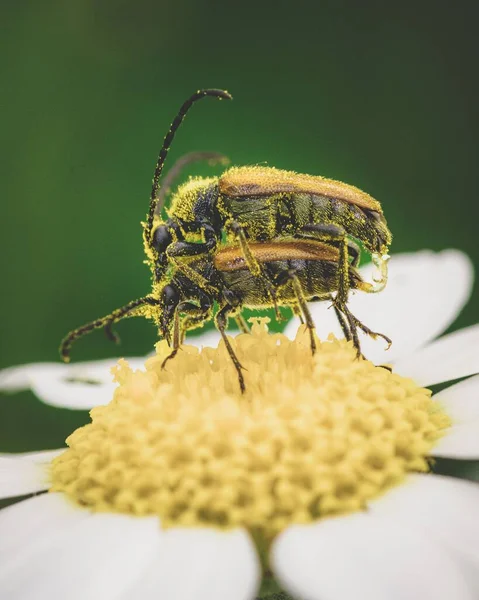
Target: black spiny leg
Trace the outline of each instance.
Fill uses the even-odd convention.
[[[295,314],[299,315],[302,324],[305,323],[310,335],[310,341],[312,354],[314,355],[316,351],[315,329],[315,325],[310,312],[309,307],[299,280],[293,268],[282,272],[277,275],[273,283],[278,287],[281,287],[285,285],[290,281],[292,282],[293,290],[295,294],[297,302],[297,305],[293,305],[293,310]]]
[[[228,319],[228,315],[233,309],[233,307],[226,305],[219,310],[215,317],[215,323],[218,330],[219,330],[229,355],[234,365],[237,372],[241,393],[245,393],[245,387],[244,378],[242,372],[243,368],[238,359],[226,335],[226,330]]]
[[[343,313],[346,319],[349,326],[350,334],[351,334],[350,339],[352,339],[354,348],[356,349],[357,354],[357,358],[364,358],[361,352],[360,343],[358,333],[357,325],[356,321],[352,317],[352,313],[347,309],[346,305],[337,306],[334,304],[335,311],[337,315]]]
[[[343,308],[348,316],[349,323],[354,323],[354,327],[358,327],[365,333],[375,339],[379,337],[383,338],[388,344],[387,350],[391,346],[392,342],[390,338],[380,333],[374,332],[366,326],[358,319],[351,313],[347,307],[343,307]],[[392,367],[385,365],[378,365],[378,367],[382,368],[392,373]],[[358,356],[365,358],[361,353],[358,340],[358,344],[357,348],[358,352]]]
[[[343,332],[345,338],[348,342],[352,340],[352,334],[350,328],[347,323],[345,318],[342,313],[333,301],[333,308],[339,323]]]
[[[153,306],[158,306],[158,300],[150,296],[147,296],[130,302],[124,306],[115,310],[110,314],[95,320],[80,327],[70,332],[62,341],[60,347],[60,356],[64,362],[69,362],[70,358],[70,350],[73,343],[79,338],[96,329],[104,328],[109,338],[115,341],[119,338],[112,329],[113,324],[129,316],[135,316],[130,314],[140,307],[147,304]]]
[[[179,311],[177,306],[174,316],[173,329],[172,343],[173,349],[171,353],[163,360],[161,367],[163,370],[165,367],[167,362],[175,357],[180,347],[180,341],[181,337],[179,315]]]
[[[165,359],[162,364],[163,369],[167,362],[176,356],[183,342],[187,331],[193,326],[203,323],[211,317],[211,304],[207,302],[204,301],[200,307],[192,302],[182,302],[176,307],[173,319],[173,331],[172,342],[173,350]],[[180,323],[180,313],[185,313],[187,316]]]
[[[341,308],[345,314],[348,318],[349,322],[353,322],[355,326],[362,330],[366,334],[375,339],[378,337],[380,337],[386,341],[388,345],[387,348],[388,350],[393,342],[390,338],[383,334],[373,331],[365,325],[351,313],[347,306],[342,306]]]
[[[312,354],[314,355],[316,351],[316,342],[314,334],[315,329],[315,325],[313,320],[300,282],[296,274],[294,268],[290,270],[286,270],[278,274],[275,279],[275,284],[279,287],[286,285],[287,282],[291,281],[297,302],[297,306],[293,306],[294,313],[299,315],[302,323],[305,323],[310,335],[310,341]]]

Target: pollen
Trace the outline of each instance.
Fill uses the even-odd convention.
[[[244,527],[266,543],[286,526],[365,509],[367,502],[402,482],[409,471],[429,471],[429,452],[451,422],[432,399],[429,390],[418,387],[415,383],[359,357],[350,342],[331,338],[318,344],[316,355],[312,356],[307,334],[302,327],[293,342],[283,335],[268,333],[265,319],[255,319],[251,334],[242,334],[230,340],[244,369],[246,392],[241,394],[237,377],[223,342],[216,348],[199,349],[186,345],[162,370],[162,362],[170,351],[164,342],[157,343],[157,354],[146,361],[145,370],[133,371],[123,359],[114,370],[118,386],[110,404],[91,410],[91,423],[75,431],[67,440],[69,448],[51,463],[51,490],[64,492],[77,503],[92,510],[145,515],[158,515],[163,527],[186,526]]]

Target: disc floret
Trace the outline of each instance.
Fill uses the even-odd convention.
[[[119,384],[111,404],[91,410],[92,422],[74,432],[67,440],[69,449],[52,463],[52,491],[64,491],[76,502],[93,510],[159,516],[163,527],[182,526],[244,527],[266,542],[292,523],[303,523],[363,509],[369,501],[401,482],[409,471],[428,471],[430,450],[451,422],[432,400],[430,392],[411,381],[357,357],[353,344],[332,338],[318,344],[316,356],[311,356],[309,340],[302,328],[293,342],[281,334],[268,334],[265,320],[257,319],[250,334],[242,334],[230,340],[245,370],[246,394],[241,394],[223,343],[216,349],[186,346],[165,369],[160,368],[169,350],[165,342],[157,344],[157,354],[146,361],[146,370],[133,372],[125,361],[120,362],[114,373]]]

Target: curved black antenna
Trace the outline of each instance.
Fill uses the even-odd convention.
[[[113,324],[121,320],[126,317],[134,316],[134,310],[146,304],[155,307],[159,307],[158,299],[151,296],[146,296],[130,302],[124,306],[116,309],[110,314],[90,322],[70,332],[62,341],[60,347],[60,355],[62,359],[66,363],[70,361],[70,350],[73,343],[78,339],[96,329],[104,328],[107,335],[112,341],[120,342],[118,337],[112,328]]]
[[[193,163],[202,161],[206,161],[210,166],[214,166],[218,164],[227,165],[230,161],[225,155],[211,151],[194,151],[181,156],[167,172],[163,178],[162,185],[158,191],[157,196],[157,201],[155,209],[155,215],[159,216],[164,205],[167,196],[176,180],[184,168]]]
[[[227,91],[218,89],[206,89],[199,90],[183,103],[178,113],[174,119],[164,139],[162,147],[160,151],[154,173],[153,182],[150,198],[150,203],[146,226],[144,230],[144,235],[146,243],[150,245],[151,234],[156,207],[158,200],[157,196],[159,188],[159,181],[168,152],[177,130],[181,124],[192,105],[197,101],[207,96],[216,97],[219,99],[232,99],[232,97]]]

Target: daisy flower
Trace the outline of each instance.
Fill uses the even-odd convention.
[[[479,487],[473,483],[430,473],[433,456],[479,458],[479,375],[452,385],[434,396],[422,386],[463,378],[479,372],[478,325],[431,341],[452,322],[469,295],[472,277],[469,261],[458,251],[392,257],[387,291],[363,301],[358,295],[351,299],[351,309],[360,319],[394,339],[390,354],[364,344],[364,353],[379,363],[393,363],[393,373],[366,360],[358,360],[350,343],[325,334],[313,358],[305,331],[290,323],[285,334],[268,334],[264,320],[256,319],[251,335],[239,335],[231,340],[245,369],[246,393],[242,395],[224,346],[186,347],[164,371],[160,366],[169,349],[161,341],[156,353],[138,370],[121,359],[114,371],[116,385],[111,403],[104,364],[87,364],[76,368],[36,365],[7,370],[0,376],[0,385],[11,390],[29,386],[45,401],[75,407],[96,403],[90,422],[67,438],[68,449],[0,457],[0,497],[12,497],[46,491],[0,511],[0,596],[13,600],[41,599],[144,600],[249,600],[268,597],[313,600],[371,600],[423,598],[473,600],[479,596]],[[334,331],[333,319],[322,306],[313,309],[320,332]]]

